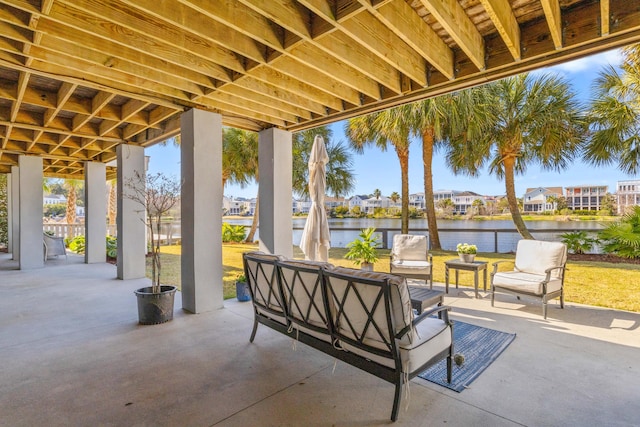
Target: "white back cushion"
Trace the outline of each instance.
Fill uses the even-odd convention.
[[[428,243],[427,236],[402,234],[395,234],[393,240],[393,245],[392,252],[394,259],[419,261],[427,260]]]
[[[527,240],[523,239],[518,242],[516,253],[515,266],[515,270],[537,274],[545,274],[545,270],[552,267],[565,266],[567,258],[567,248],[565,244],[560,242],[550,242],[534,240]],[[550,277],[559,278],[561,274],[561,270],[553,270]]]

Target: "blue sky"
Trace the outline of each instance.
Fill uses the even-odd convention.
[[[616,166],[598,168],[576,161],[566,170],[560,173],[543,171],[536,166],[530,166],[525,175],[516,177],[516,191],[518,196],[522,196],[527,188],[542,186],[607,185],[611,193],[615,192],[616,181],[635,178],[619,171]],[[392,151],[381,152],[378,148],[367,148],[363,155],[353,153],[353,167],[357,182],[353,194],[370,194],[377,188],[385,195],[401,191],[400,169],[396,154]],[[569,80],[580,100],[586,103],[591,95],[591,86],[598,73],[607,65],[619,65],[621,56],[618,50],[614,50],[541,70],[535,73],[557,73]],[[497,195],[504,194],[504,183],[484,171],[476,178],[453,175],[446,165],[442,156],[437,153],[434,159],[434,189],[468,190],[485,195]],[[152,174],[161,171],[171,175],[180,176],[180,156],[179,149],[172,146],[163,147],[156,145],[145,150],[150,157],[149,170]],[[415,141],[411,146],[409,168],[409,193],[423,192],[421,150],[419,142]],[[253,198],[257,193],[257,185],[250,185],[245,188],[228,184],[224,195]],[[332,125],[333,139],[347,144],[343,130],[344,122],[339,122]]]

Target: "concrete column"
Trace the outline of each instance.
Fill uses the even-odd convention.
[[[18,261],[20,252],[20,236],[19,225],[20,221],[19,208],[19,189],[20,187],[19,166],[11,166],[11,176],[12,176],[10,193],[11,191],[11,221],[9,224],[12,234],[11,241],[12,239],[12,259]]]
[[[107,227],[106,223],[107,207],[106,164],[95,162],[85,162],[85,237],[86,241],[85,254],[85,263],[102,263],[106,262],[106,241]]]
[[[13,198],[12,191],[12,174],[8,172],[7,177],[6,185],[7,201],[7,247],[8,253],[13,253],[13,244],[12,237],[13,239],[12,214],[12,202]]]
[[[19,242],[19,269],[24,270],[44,267],[43,248],[43,191],[42,187],[43,175],[43,161],[42,157],[20,155],[18,160],[19,168]]]
[[[269,128],[259,133],[259,242],[260,250],[274,254],[282,255],[289,257],[293,257],[292,228],[292,133],[275,128]]]
[[[132,199],[134,192],[130,186],[139,185],[145,181],[144,168],[144,147],[122,144],[117,147],[117,192],[118,196],[117,209],[117,227],[118,249],[117,274],[118,279],[132,279],[145,277],[145,259],[146,251],[145,230],[146,226],[145,219],[145,209],[143,205]]]
[[[181,176],[182,180],[181,209],[181,222],[182,254],[181,261],[182,299],[183,309],[193,313],[209,311],[223,307],[222,229],[222,122],[221,115],[196,109],[191,109],[181,115]]]

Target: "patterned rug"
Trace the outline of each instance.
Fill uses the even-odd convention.
[[[509,345],[515,339],[516,335],[481,327],[459,321],[454,321],[454,354],[464,354],[464,363],[459,367],[454,361],[452,372],[452,383],[446,383],[446,358],[417,376],[460,393],[470,385]]]

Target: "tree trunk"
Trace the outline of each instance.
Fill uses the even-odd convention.
[[[529,239],[533,240],[534,238],[527,229],[519,210],[515,191],[514,170],[515,158],[510,156],[504,159],[506,195],[510,212],[511,212],[513,222],[517,230],[524,239]]]
[[[251,227],[249,232],[245,240],[245,243],[252,243],[254,239],[254,235],[255,235],[258,224],[259,202],[259,198],[257,195],[256,200],[256,204],[255,208]]]
[[[423,155],[424,177],[425,207],[431,249],[440,250],[441,246],[437,225],[434,199],[433,192],[433,173],[432,168],[433,152],[434,136],[433,127],[422,133]]]
[[[117,191],[115,182],[112,182],[108,185],[110,186],[109,195],[108,218],[109,225],[113,225],[116,223],[117,209]]]
[[[397,152],[401,168],[402,204],[401,217],[401,234],[407,234],[409,229],[409,198],[408,175],[408,164],[409,152],[408,149]]]

